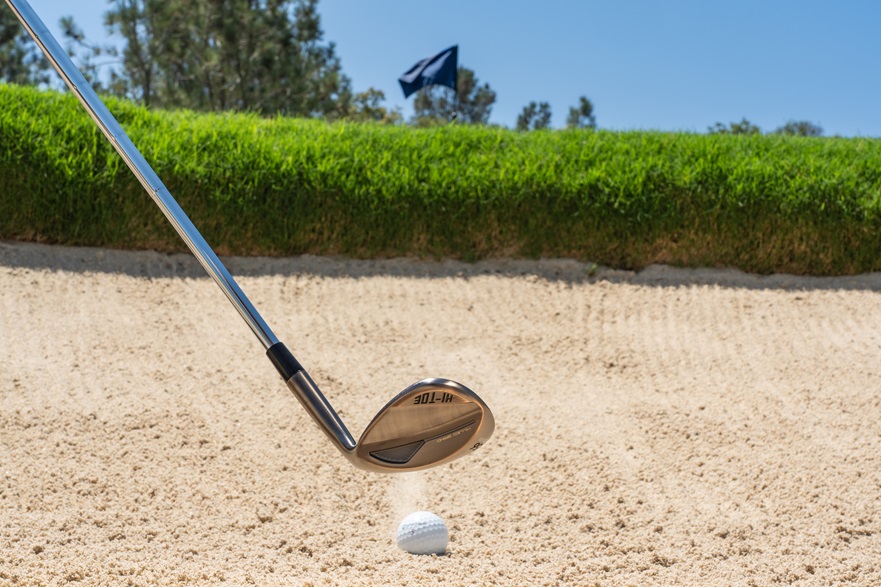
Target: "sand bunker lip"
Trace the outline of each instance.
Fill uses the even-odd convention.
[[[398,478],[366,474],[339,460],[278,380],[212,282],[181,256],[5,242],[0,248],[0,585],[53,583],[162,585],[271,584],[426,584],[441,576],[447,584],[765,584],[785,582],[807,585],[881,583],[881,449],[881,381],[875,368],[881,341],[881,280],[878,275],[815,279],[655,267],[636,273],[596,271],[574,261],[493,261],[475,265],[394,260],[372,262],[310,257],[290,259],[229,259],[229,267],[289,341],[308,334],[302,357],[335,394],[351,427],[361,430],[375,413],[375,397],[360,392],[430,371],[472,384],[492,407],[498,424],[492,441],[474,455],[440,468]],[[450,556],[424,559],[402,554],[394,544],[394,530],[406,514],[423,509],[437,512],[451,529]],[[365,355],[387,363],[382,379],[363,366]]]

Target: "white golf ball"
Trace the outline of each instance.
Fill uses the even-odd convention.
[[[449,532],[443,520],[435,514],[427,511],[418,511],[409,515],[400,523],[397,533],[397,544],[401,549],[413,554],[445,554],[449,539]]]

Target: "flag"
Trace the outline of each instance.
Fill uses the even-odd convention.
[[[399,78],[400,83],[404,93],[405,98],[422,88],[429,85],[444,85],[457,91],[457,58],[458,46],[455,45],[435,55],[426,58],[418,62]]]

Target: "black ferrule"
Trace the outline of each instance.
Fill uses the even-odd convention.
[[[267,351],[267,355],[285,381],[289,380],[292,376],[303,369],[301,365],[283,343],[279,342],[270,347]]]

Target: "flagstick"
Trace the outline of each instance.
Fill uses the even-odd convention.
[[[456,122],[458,116],[459,104],[458,88],[458,84],[455,85],[457,86],[453,89],[455,97],[454,107],[454,111],[451,116],[450,123]]]

